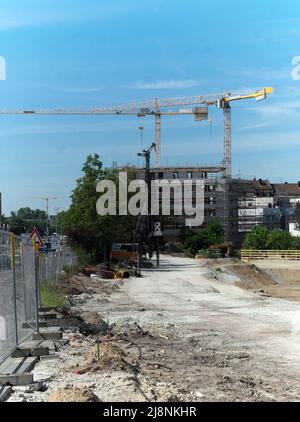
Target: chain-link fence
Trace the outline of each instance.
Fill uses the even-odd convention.
[[[76,259],[71,250],[66,247],[60,247],[54,250],[46,251],[40,251],[36,244],[35,246],[31,240],[27,241],[22,240],[0,227],[0,363],[25,340],[30,337],[32,333],[38,329],[38,314],[40,303],[39,297],[40,289],[39,290],[40,283],[47,282],[57,282],[63,270],[70,272],[74,272],[76,265]]]

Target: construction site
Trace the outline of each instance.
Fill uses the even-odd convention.
[[[283,5],[277,0],[269,7],[260,2],[214,1],[209,3],[157,1],[74,1],[17,4],[19,0],[11,0],[3,7],[0,23],[3,45],[0,57],[0,81],[1,85],[0,128],[3,148],[0,161],[0,403],[3,407],[25,402],[24,410],[36,403],[95,403],[97,415],[136,419],[140,417],[199,416],[202,405],[214,410],[217,403],[245,402],[252,403],[300,402],[300,178],[298,166],[299,104],[300,56],[295,56],[296,43],[292,39],[298,26],[299,6],[292,0]],[[283,62],[287,57],[292,70]]]
[[[208,259],[199,253],[194,258],[176,250],[187,217],[172,214],[177,204],[175,197],[171,194],[171,214],[159,220],[148,215],[140,219],[136,229],[140,234],[129,249],[117,243],[111,250],[111,263],[66,271],[59,250],[46,253],[39,249],[30,257],[30,245],[25,243],[20,254],[16,248],[17,238],[2,227],[2,246],[1,289],[10,281],[20,295],[6,293],[2,313],[2,361],[0,367],[1,400],[11,402],[125,401],[170,402],[237,401],[298,401],[300,397],[298,380],[300,369],[299,318],[300,284],[298,280],[300,253],[296,251],[264,251],[264,255],[242,253],[242,257],[230,257],[228,250],[224,258]],[[272,183],[267,180],[231,178],[231,114],[230,102],[245,99],[266,99],[273,89],[265,88],[249,94],[210,96],[159,101],[155,98],[153,108],[148,104],[132,105],[128,108],[96,109],[89,111],[52,110],[0,112],[22,114],[115,114],[152,115],[155,120],[155,141],[149,149],[138,154],[145,160],[145,167],[121,167],[120,171],[129,170],[137,180],[145,180],[149,187],[153,180],[202,180],[204,184],[204,228],[217,219],[221,223],[225,243],[236,250],[241,247],[247,233],[257,226],[289,232],[295,223],[294,212],[300,197],[300,183]],[[217,166],[160,166],[161,115],[191,113],[199,120],[208,119],[208,108],[215,104],[223,113],[224,132],[223,145],[223,162]],[[63,299],[60,306],[45,306],[41,301],[42,286],[52,281],[55,289]],[[155,223],[166,248],[161,241],[154,244]],[[142,247],[147,253],[146,259],[136,257]],[[156,153],[154,166],[150,161],[152,152]],[[11,333],[14,323],[16,336]],[[118,261],[118,267],[109,266]],[[183,106],[192,108],[178,109]]]

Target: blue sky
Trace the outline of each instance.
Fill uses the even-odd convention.
[[[275,93],[263,102],[244,101],[233,104],[232,120],[233,128],[233,173],[251,177],[265,177],[273,181],[299,181],[300,129],[300,82],[292,79],[292,58],[300,54],[300,8],[297,0],[253,0],[201,1],[139,0],[0,0],[0,56],[5,58],[7,65],[7,80],[0,82],[0,109],[79,107],[105,106],[160,97],[175,97],[252,89],[273,85]],[[44,203],[35,197],[54,196],[59,198],[50,206],[64,208],[69,204],[69,196],[87,154],[98,152],[106,165],[132,163],[137,164],[136,154],[140,148],[138,125],[144,125],[145,147],[153,141],[154,129],[153,120],[130,117],[60,117],[0,116],[0,190],[3,194],[3,207],[6,214],[22,206],[43,207]],[[162,141],[162,165],[186,164],[219,163],[222,157],[222,117],[219,110],[211,108],[212,136],[207,122],[195,123],[190,116],[163,118]]]

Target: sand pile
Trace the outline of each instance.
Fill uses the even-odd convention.
[[[55,391],[49,396],[48,401],[49,402],[97,402],[101,401],[90,389],[83,387],[84,388],[73,387],[71,388],[62,388]]]

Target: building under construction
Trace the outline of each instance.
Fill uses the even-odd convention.
[[[268,180],[256,179],[249,180],[243,179],[230,179],[224,176],[224,166],[206,166],[204,167],[161,167],[152,169],[150,175],[151,180],[183,180],[190,179],[195,180],[203,179],[205,187],[204,192],[204,221],[203,226],[207,225],[212,219],[217,218],[222,224],[226,240],[232,241],[236,247],[241,245],[247,232],[257,225],[263,225],[271,229],[291,230],[294,224],[294,211],[296,204],[300,199],[300,183],[288,183],[272,184]],[[163,233],[165,241],[175,243],[179,241],[182,230],[185,226],[186,215],[174,216],[174,196],[171,189],[171,216],[162,216],[161,220]],[[145,179],[145,169],[135,169],[136,179]],[[193,190],[193,198],[195,201],[195,190]]]

